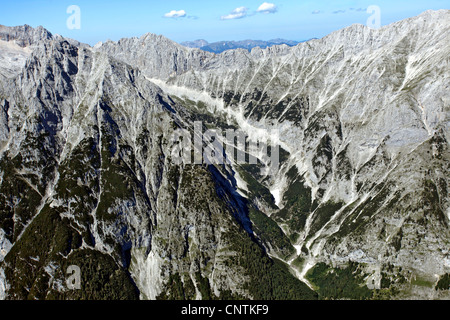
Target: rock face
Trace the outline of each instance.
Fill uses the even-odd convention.
[[[0,78],[3,82],[6,78],[10,78],[16,76],[24,66],[26,60],[30,55],[33,46],[41,41],[50,40],[53,36],[48,31],[41,27],[35,29],[27,25],[15,27],[8,27],[0,25]]]
[[[109,41],[105,43],[99,43],[94,47],[96,51],[103,52],[120,60],[139,68],[142,72],[148,76],[164,80],[172,76],[176,76],[184,73],[189,70],[201,68],[204,64],[204,62],[213,56],[213,54],[197,49],[186,48],[162,36],[149,33],[139,38],[129,38],[122,39],[117,42]]]
[[[8,42],[13,42],[21,47],[27,47],[38,43],[47,40],[53,39],[53,35],[49,31],[44,28],[40,26],[36,28],[32,28],[32,27],[28,25],[13,27],[9,27],[0,25],[0,40]]]
[[[358,24],[294,47],[283,45],[263,49],[231,50],[218,55],[184,47],[163,37],[150,34],[137,38],[97,44],[94,48],[30,27],[0,28],[0,57],[10,57],[12,50],[29,49],[15,66],[0,63],[0,220],[0,299],[88,298],[93,299],[209,299],[213,298],[298,299],[333,298],[448,298],[450,219],[448,192],[449,178],[449,102],[450,10],[431,11],[374,31]],[[203,130],[241,130],[251,141],[266,139],[279,146],[278,165],[275,171],[259,171],[269,164],[259,151],[245,150],[260,160],[257,165],[237,162],[227,149],[225,164],[177,163],[177,132],[187,132],[194,138],[200,122]],[[70,290],[66,282],[68,266],[80,267],[81,290]]]

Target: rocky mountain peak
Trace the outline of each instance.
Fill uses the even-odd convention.
[[[7,41],[12,41],[16,44],[21,47],[26,47],[37,44],[41,41],[49,40],[53,38],[53,35],[47,30],[41,26],[34,28],[28,25],[19,26],[11,27],[0,25],[0,40]]]

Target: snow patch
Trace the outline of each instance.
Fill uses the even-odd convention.
[[[274,198],[275,202],[276,205],[279,206],[281,202],[281,190],[278,188],[274,188],[276,189],[271,189],[270,191]]]

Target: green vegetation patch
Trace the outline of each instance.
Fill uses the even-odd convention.
[[[435,287],[436,290],[449,290],[450,288],[450,274],[448,273],[444,275],[443,275],[438,282]]]
[[[312,235],[319,231],[327,222],[329,222],[333,215],[343,207],[344,203],[340,202],[336,203],[332,201],[330,201],[322,205],[315,211],[313,220],[311,225],[310,234]]]
[[[319,263],[306,273],[307,279],[314,285],[321,299],[343,299],[364,300],[371,299],[374,292],[366,287],[362,274],[357,263],[351,262],[344,268],[332,268],[324,263]]]
[[[65,260],[61,264],[61,270],[66,271],[69,266],[76,266],[80,268],[81,282],[81,289],[69,290],[62,293],[54,290],[49,291],[47,299],[82,300],[137,300],[139,297],[139,293],[128,272],[118,265],[111,256],[91,249],[78,250],[72,254]],[[64,279],[69,275],[65,274]]]
[[[63,299],[85,299],[94,300],[138,299],[138,293],[126,270],[120,267],[111,256],[89,249],[81,249],[82,243],[82,236],[78,231],[72,228],[68,219],[61,217],[58,211],[46,205],[39,214],[31,223],[23,235],[15,244],[5,259],[4,269],[10,288],[8,293],[12,299],[26,300]],[[81,290],[68,290],[65,281],[69,276],[66,272],[67,268],[72,265],[79,267],[81,272]],[[55,288],[55,280],[61,284],[62,290]],[[54,273],[48,270],[51,264]]]
[[[284,260],[295,252],[295,248],[291,244],[289,240],[277,223],[269,217],[260,211],[251,207],[249,210],[249,216],[254,226],[254,231],[260,238],[262,242],[266,245],[270,245],[276,249],[276,250]]]
[[[430,180],[425,180],[423,193],[422,195],[423,205],[426,214],[434,215],[438,220],[441,223],[448,228],[448,220],[440,205],[439,195],[438,193],[436,184]]]
[[[24,226],[36,213],[37,209],[41,202],[42,195],[31,186],[24,177],[17,172],[21,167],[22,160],[20,155],[12,159],[6,156],[0,161],[0,170],[2,173],[2,182],[0,186],[0,228],[4,230],[8,239],[13,243],[23,230]]]
[[[56,187],[56,191],[59,197],[66,203],[71,203],[70,208],[70,213],[76,217],[77,221],[81,222],[87,227],[89,223],[92,223],[92,219],[89,214],[97,206],[97,196],[100,190],[98,173],[101,165],[100,156],[94,139],[90,138],[80,142],[74,149],[70,157],[64,160],[59,169],[60,178]],[[75,202],[70,200],[76,199]]]
[[[245,284],[245,289],[249,292],[252,297],[257,300],[316,300],[318,295],[306,285],[291,274],[288,266],[282,262],[276,259],[270,259],[261,247],[253,241],[245,234],[241,234],[230,239],[232,244],[231,249],[237,252],[236,256],[232,258],[238,260],[234,262],[246,270],[246,274],[249,278],[249,282]]]
[[[370,197],[356,207],[356,202],[344,209],[342,216],[348,216],[343,222],[338,232],[332,236],[334,240],[340,239],[352,233],[353,234],[365,229],[363,228],[370,222],[370,218],[386,203],[383,210],[392,210],[395,205],[397,204],[401,194],[394,194],[390,200],[386,201],[391,195],[390,184],[380,184],[373,189],[373,193],[378,192],[374,197]],[[353,211],[349,216],[346,212],[353,210]]]
[[[69,223],[67,219],[62,220],[58,213],[47,205],[42,210],[40,214],[32,221],[23,235],[15,244],[5,259],[6,266],[5,271],[6,276],[11,287],[9,294],[16,299],[44,299],[48,289],[48,275],[43,268],[52,260],[58,261],[66,254],[80,246],[81,242],[79,234],[74,230],[70,228]]]
[[[238,168],[239,174],[244,180],[247,184],[248,189],[250,193],[251,199],[257,198],[263,200],[265,203],[273,208],[276,208],[275,203],[274,205],[275,200],[273,196],[270,192],[268,188],[258,181],[254,176],[255,172],[251,173],[253,170],[258,168],[257,165],[246,165]]]
[[[305,185],[303,177],[299,177],[295,166],[289,170],[287,174],[291,181],[288,190],[283,194],[284,208],[277,212],[273,216],[275,221],[280,222],[286,222],[290,230],[290,236],[303,230],[305,226],[307,218],[312,209],[312,196],[311,189]]]
[[[192,300],[195,296],[195,286],[194,288],[192,297],[192,291],[193,284],[189,276],[190,283],[186,286],[192,290],[186,290],[185,289],[181,277],[179,273],[175,273],[170,275],[168,280],[165,286],[165,290],[155,299],[160,300]]]

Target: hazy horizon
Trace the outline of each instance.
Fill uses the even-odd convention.
[[[33,27],[42,26],[54,34],[58,34],[91,45],[109,40],[116,41],[122,38],[139,37],[147,33],[159,34],[177,42],[193,41],[201,39],[212,43],[220,41],[267,40],[278,39],[304,41],[315,38],[321,38],[335,31],[357,23],[365,25],[372,14],[367,9],[372,6],[378,8],[380,16],[380,25],[383,26],[418,15],[427,10],[450,9],[450,4],[443,0],[431,0],[425,3],[418,1],[395,1],[395,3],[385,0],[377,1],[353,0],[335,1],[331,0],[315,1],[301,1],[285,0],[264,2],[263,0],[231,0],[225,3],[212,3],[204,1],[188,1],[172,0],[163,2],[135,0],[123,1],[97,1],[93,3],[86,0],[72,1],[31,0],[3,3],[0,15],[0,24],[14,26],[27,24]],[[79,25],[71,30],[68,26],[68,20],[74,16],[73,6],[79,9]]]

